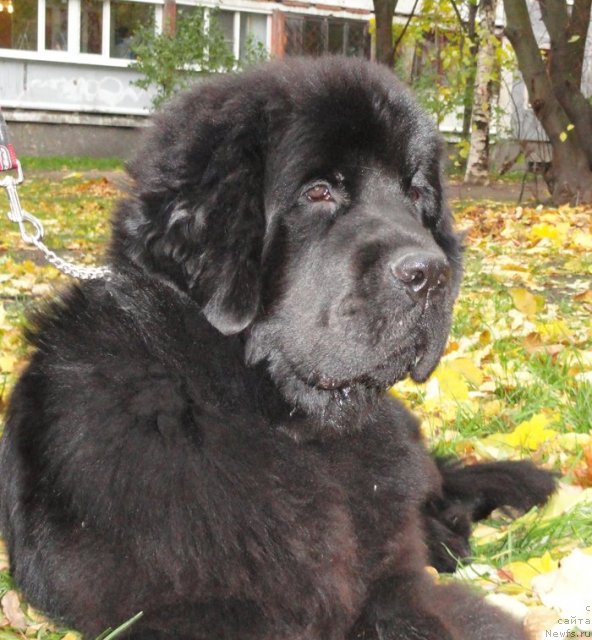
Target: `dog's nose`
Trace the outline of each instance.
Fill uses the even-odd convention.
[[[427,297],[428,292],[444,287],[448,282],[450,275],[450,267],[446,259],[438,254],[426,251],[421,251],[407,254],[390,264],[390,270],[394,277],[404,285],[407,292],[414,300],[421,300]]]

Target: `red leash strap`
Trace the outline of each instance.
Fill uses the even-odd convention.
[[[0,108],[0,171],[17,170],[17,160],[16,153],[12,144],[10,144],[8,136],[8,131],[4,117]]]

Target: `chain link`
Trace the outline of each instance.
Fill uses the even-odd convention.
[[[51,250],[39,239],[32,237],[30,241],[44,256],[46,260],[60,271],[65,274],[72,277],[83,280],[104,279],[109,280],[111,275],[111,270],[105,266],[83,266],[58,256],[55,252]]]
[[[6,189],[10,205],[8,216],[9,220],[17,224],[23,241],[36,247],[44,256],[46,260],[64,274],[83,280],[102,279],[110,279],[111,271],[107,266],[84,266],[60,257],[43,243],[44,228],[40,220],[31,214],[22,209],[18,196],[17,185],[23,181],[22,168],[17,160],[17,177],[7,176],[0,180],[0,186]],[[33,228],[33,233],[28,233],[26,226],[28,222]]]

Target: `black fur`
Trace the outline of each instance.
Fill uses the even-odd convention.
[[[437,463],[442,477],[440,493],[430,495],[424,506],[424,518],[431,563],[440,571],[454,571],[458,560],[470,556],[469,538],[472,523],[488,517],[495,508],[503,507],[524,512],[534,506],[543,504],[555,489],[555,479],[551,473],[537,468],[529,461],[508,461],[464,466],[451,459],[437,459]]]
[[[243,640],[446,639],[504,640],[523,637],[519,626],[460,587],[434,585],[423,567],[429,562],[423,533],[426,521],[435,563],[443,541],[468,539],[469,521],[506,502],[525,508],[545,498],[552,487],[531,467],[437,467],[424,448],[415,419],[383,390],[405,376],[425,380],[442,355],[461,272],[460,246],[441,194],[438,136],[405,89],[386,70],[360,61],[337,59],[273,63],[251,73],[201,83],[158,115],[130,171],[134,188],[116,211],[111,252],[113,279],[76,285],[38,316],[30,338],[36,350],[14,393],[0,455],[2,479],[0,518],[16,580],[33,605],[92,636],[142,610],[144,614],[128,637]],[[393,272],[398,259],[422,251],[446,266],[441,279],[420,302]],[[448,516],[453,502],[466,521],[460,529]],[[515,470],[533,491],[514,486]]]

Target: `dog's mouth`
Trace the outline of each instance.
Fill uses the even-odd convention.
[[[420,383],[425,382],[436,367],[441,357],[446,340],[426,340],[421,338],[415,343],[403,351],[399,349],[386,359],[384,363],[363,374],[347,378],[343,378],[314,373],[307,378],[308,385],[323,391],[336,392],[342,400],[347,400],[351,394],[351,389],[355,387],[365,387],[370,389],[385,390],[409,376],[415,382]]]
[[[427,346],[422,345],[418,350],[414,361],[409,369],[409,374],[412,380],[418,383],[425,382],[436,367],[441,357],[444,345],[440,346],[433,345]]]
[[[385,390],[401,380],[409,376],[415,381],[422,382],[427,378],[433,369],[431,365],[432,359],[428,357],[428,349],[422,342],[416,346],[410,347],[403,352],[399,350],[391,355],[385,362],[366,373],[351,377],[343,378],[314,373],[307,378],[308,385],[324,391],[338,392],[343,399],[347,400],[353,387],[363,387],[380,390]]]

